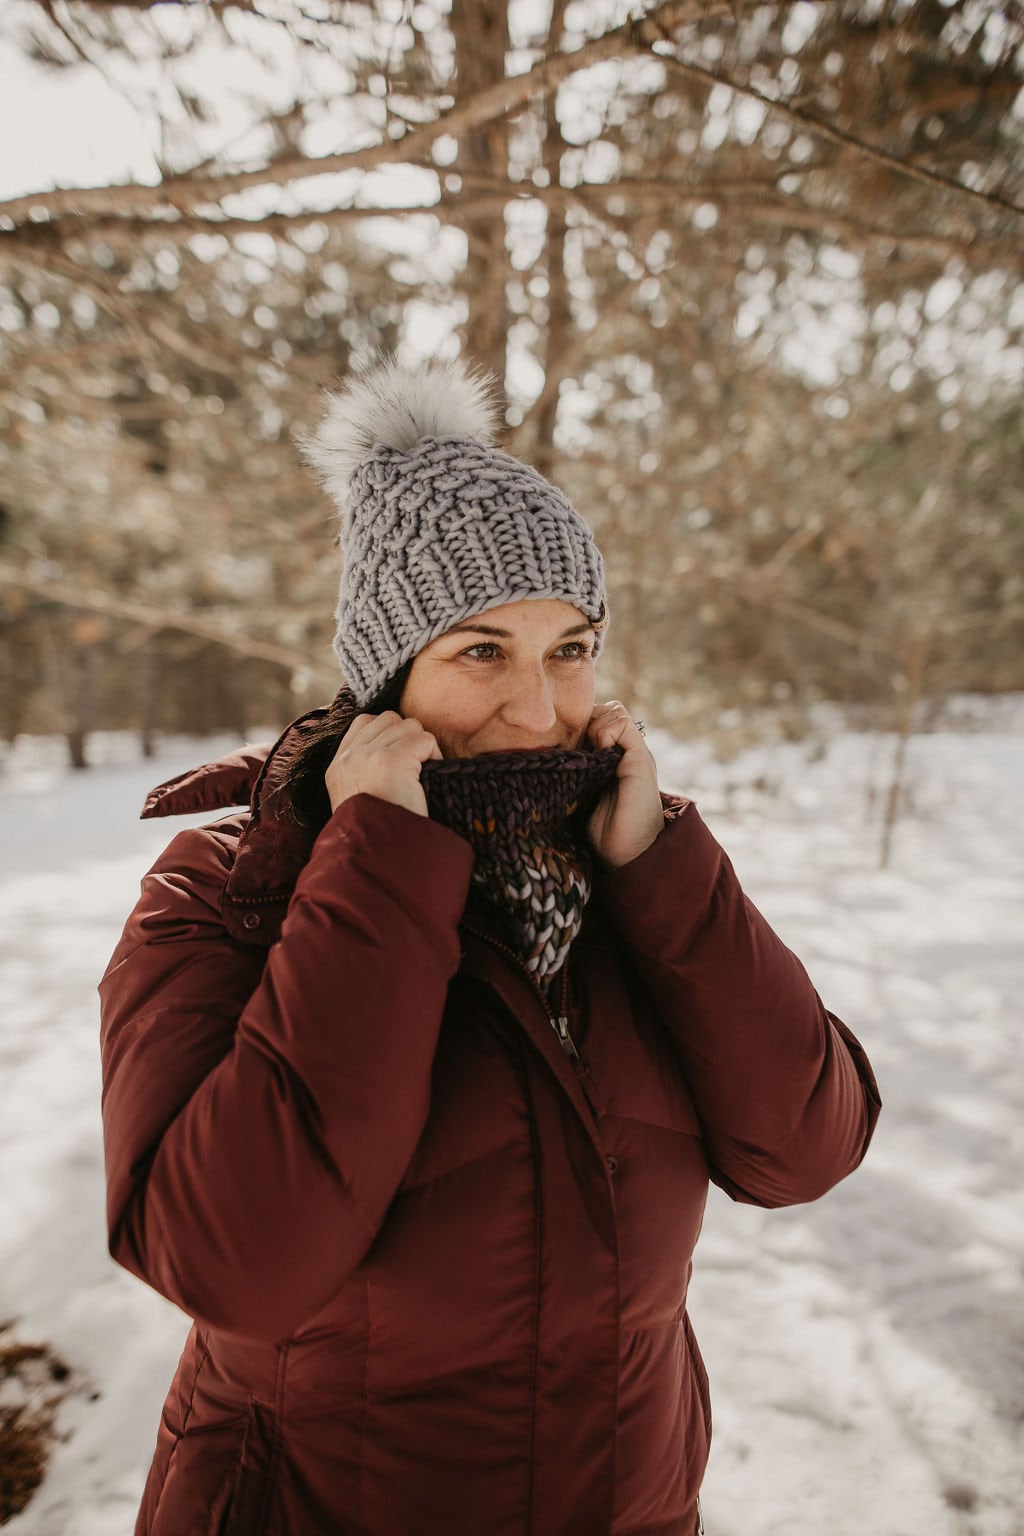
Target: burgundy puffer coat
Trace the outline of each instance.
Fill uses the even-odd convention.
[[[179,834],[151,872],[102,983],[104,1103],[111,1249],[116,1259],[196,1318],[165,1407],[136,1532],[165,1536],[692,1536],[711,1429],[706,1377],[686,1314],[687,1285],[710,1177],[738,1199],[768,1206],[814,1200],[860,1162],[880,1103],[858,1043],[822,1007],[802,968],[743,895],[729,862],[689,802],[666,801],[666,829],[641,858],[599,879],[565,975],[564,1008],[580,1060],[562,1050],[543,996],[468,900],[471,848],[446,827],[365,794],[346,800],[315,838],[278,813],[257,784],[252,812]],[[239,754],[153,792],[150,815],[247,801],[259,761]]]

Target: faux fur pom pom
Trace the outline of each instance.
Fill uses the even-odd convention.
[[[327,412],[319,427],[300,442],[303,453],[338,506],[343,507],[352,474],[380,445],[407,452],[426,436],[468,438],[489,446],[493,442],[498,422],[498,408],[490,379],[458,362],[434,363],[410,370],[393,359],[377,361],[351,379],[339,391],[327,394]]]

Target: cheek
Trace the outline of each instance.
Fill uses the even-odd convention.
[[[446,720],[453,728],[465,732],[471,732],[487,721],[499,706],[499,698],[495,690],[482,686],[460,688],[454,691],[448,700],[445,712]]]
[[[559,691],[559,712],[567,719],[579,724],[586,724],[593,712],[596,696],[596,686],[593,665],[587,667],[566,681]]]
[[[455,669],[445,666],[436,658],[422,654],[415,659],[402,694],[400,709],[403,714],[418,719],[429,731],[449,718],[457,718],[465,709],[465,690]]]
[[[428,686],[408,690],[405,701],[409,707],[403,712],[415,714],[427,728],[435,733],[471,731],[488,717],[495,707],[494,690],[482,685],[480,679],[473,679],[450,672],[443,677],[431,678]]]

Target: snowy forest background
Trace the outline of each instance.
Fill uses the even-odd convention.
[[[600,687],[652,721],[665,784],[696,795],[757,899],[872,1051],[887,1107],[869,1167],[821,1207],[771,1218],[712,1204],[693,1297],[719,1419],[706,1503],[709,1535],[1021,1536],[1024,1531],[1024,1221],[1019,1186],[1024,1090],[1020,1075],[1024,598],[1024,6],[1009,0],[275,0],[5,0],[0,12],[0,927],[0,1386],[0,1522],[39,1536],[108,1536],[129,1528],[182,1322],[104,1257],[93,986],[164,829],[129,827],[144,788],[216,748],[273,729],[338,686],[330,639],[339,560],[330,510],[297,459],[293,435],[317,419],[319,389],[380,346],[410,358],[465,353],[498,375],[508,399],[504,444],[563,486],[592,524],[608,560],[613,624]]]
[[[987,0],[684,1],[630,9],[618,0],[322,0],[213,3],[8,0],[0,17],[5,72],[7,180],[56,136],[75,144],[115,111],[119,146],[104,183],[73,190],[23,189],[0,201],[0,644],[0,734],[66,730],[76,757],[93,728],[244,729],[322,700],[337,681],[328,645],[337,575],[329,511],[296,458],[292,434],[317,418],[319,389],[372,347],[448,355],[461,347],[507,386],[507,445],[561,483],[592,522],[608,557],[616,627],[607,690],[684,732],[713,724],[720,712],[771,704],[800,723],[808,703],[824,698],[864,704],[881,723],[952,692],[1020,688],[1024,663],[1024,9]],[[90,154],[80,149],[70,168],[89,181]]]

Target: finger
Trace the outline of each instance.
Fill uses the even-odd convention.
[[[441,759],[442,753],[436,739],[431,733],[422,728],[419,736],[411,738],[410,744],[414,747],[421,762],[431,759]]]
[[[376,739],[388,726],[400,721],[404,718],[394,711],[385,711],[380,714],[360,714],[353,718],[343,739],[349,742],[360,741],[365,743]]]
[[[623,702],[618,700],[610,700],[596,704],[591,719],[614,718],[630,718],[629,710]]]
[[[397,716],[368,742],[375,752],[389,752],[398,748],[409,751],[421,761],[440,753],[436,738],[424,728],[417,719]]]
[[[357,717],[359,724],[358,734],[355,738],[362,744],[379,743],[384,739],[392,739],[395,735],[414,734],[423,729],[419,721],[412,717],[405,717],[395,711],[385,711],[380,714]],[[347,734],[352,737],[355,730],[355,721]]]
[[[643,736],[634,719],[621,701],[613,700],[597,707],[591,717],[587,734],[596,746],[622,745],[626,751],[643,743]]]

